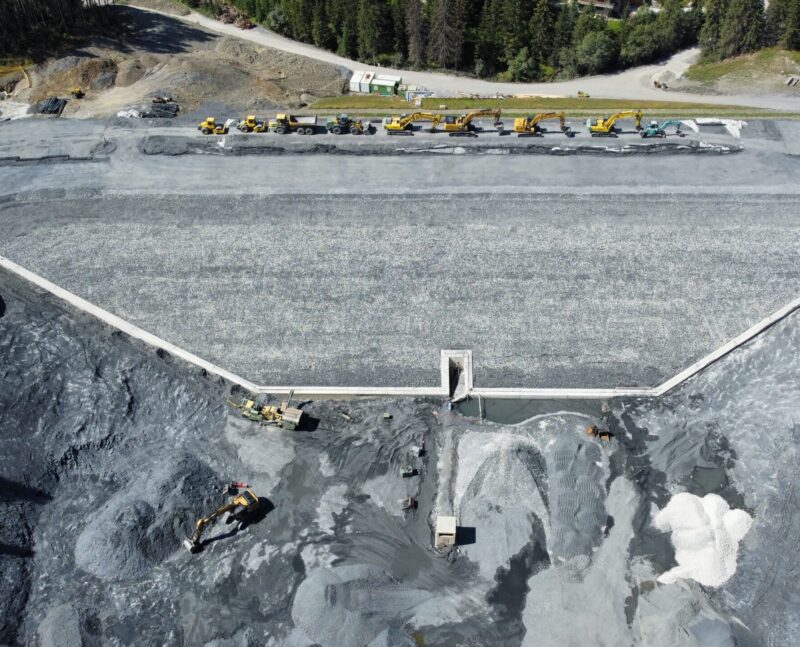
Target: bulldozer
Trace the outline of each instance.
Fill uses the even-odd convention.
[[[226,524],[236,522],[240,524],[240,529],[260,506],[260,500],[252,489],[247,488],[240,492],[233,490],[235,494],[234,498],[218,508],[208,516],[199,518],[195,523],[195,530],[191,537],[184,540],[183,544],[190,553],[197,553],[202,547],[201,538],[205,530],[219,518],[227,513]]]
[[[442,119],[442,115],[422,112],[414,112],[414,113],[388,117],[384,118],[383,122],[383,126],[389,135],[413,135],[412,128],[412,124],[416,121],[427,120],[432,122],[430,132],[435,132]]]
[[[667,120],[660,124],[655,120],[650,122],[650,124],[639,131],[641,138],[649,138],[656,137],[665,138],[667,135],[666,129],[672,126],[676,126],[676,130],[674,134],[680,137],[684,137],[686,135],[681,130],[682,122],[678,120]]]
[[[220,135],[228,134],[230,126],[233,120],[227,120],[222,124],[217,123],[214,117],[208,117],[198,125],[198,129],[205,135],[211,135],[209,134]]]
[[[560,123],[560,131],[570,138],[575,135],[566,124],[564,112],[551,112],[549,113],[540,113],[533,116],[515,118],[514,123],[514,129],[518,137],[526,137],[541,136],[548,131],[539,125],[542,121],[558,119]]]
[[[491,115],[494,119],[493,125],[501,134],[504,130],[504,125],[501,119],[501,109],[480,109],[458,116],[449,115],[444,118],[444,130],[451,136],[466,136],[477,137],[476,130],[473,121],[478,118]]]
[[[75,86],[77,87],[73,87],[70,91],[71,95],[76,99],[81,99],[85,97],[85,93],[82,89],[82,88]]]
[[[632,118],[635,122],[635,129],[639,132],[642,128],[641,123],[643,116],[642,110],[631,111],[622,111],[605,118],[598,118],[593,124],[590,119],[586,121],[591,137],[603,136],[616,137],[620,131],[615,125],[618,120]]]
[[[239,131],[248,133],[251,132],[259,133],[268,131],[268,122],[256,120],[255,115],[248,115],[245,119],[239,121],[236,127]]]
[[[364,134],[370,132],[371,128],[370,122],[352,118],[348,115],[344,113],[327,119],[326,126],[327,132],[337,135],[349,132],[352,135]]]
[[[258,422],[262,425],[273,425],[293,432],[300,425],[303,413],[301,409],[290,406],[292,395],[291,391],[288,398],[277,406],[271,405],[266,402],[258,402],[254,396],[245,398],[240,402],[228,400],[229,405],[241,410],[241,416],[251,421]]]

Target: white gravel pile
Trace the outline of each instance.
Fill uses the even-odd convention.
[[[665,508],[654,517],[654,524],[659,530],[671,532],[677,566],[659,576],[658,580],[663,583],[671,583],[683,578],[695,580],[706,586],[721,586],[736,572],[738,544],[751,528],[753,520],[744,510],[731,510],[728,505],[719,495],[709,494],[702,498],[688,493],[681,493],[672,497]]]

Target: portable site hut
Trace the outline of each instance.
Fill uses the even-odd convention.
[[[455,517],[445,516],[439,516],[436,521],[435,536],[435,547],[439,549],[456,545],[456,539],[457,521]]]
[[[370,85],[373,80],[375,76],[373,72],[365,71],[359,83],[359,92],[367,94],[371,93],[370,92]]]
[[[370,83],[370,93],[387,96],[396,95],[398,90],[399,82],[391,79],[377,77]]]
[[[355,71],[352,75],[349,82],[349,91],[352,93],[356,93],[360,92],[360,84],[362,80],[365,73],[364,71]]]

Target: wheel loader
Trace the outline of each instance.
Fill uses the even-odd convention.
[[[593,137],[605,136],[610,137],[616,137],[621,130],[615,125],[618,120],[623,119],[634,119],[636,132],[642,129],[641,123],[643,116],[642,110],[634,111],[622,111],[605,118],[598,118],[593,124],[590,119],[586,121],[590,135]]]
[[[480,109],[459,116],[447,115],[444,120],[444,129],[451,137],[464,136],[477,137],[474,120],[481,117],[490,116],[494,118],[493,125],[496,130],[501,133],[504,132],[504,125],[500,118],[502,113],[500,109]]]
[[[191,537],[184,540],[183,544],[190,553],[197,553],[202,547],[201,539],[205,530],[219,518],[227,513],[226,524],[237,522],[240,529],[260,506],[260,500],[252,489],[247,488],[240,492],[236,491],[234,498],[218,508],[208,516],[202,517],[195,522],[195,530]]]
[[[228,134],[230,126],[233,120],[227,120],[221,124],[217,123],[214,117],[208,117],[198,125],[198,129],[205,135],[221,135]]]
[[[537,137],[541,136],[548,131],[540,126],[541,121],[558,119],[560,123],[560,132],[564,133],[567,137],[571,137],[575,135],[566,124],[564,112],[551,112],[549,113],[540,113],[532,116],[516,118],[514,121],[514,129],[518,137]]]
[[[236,127],[239,131],[247,133],[251,132],[258,133],[266,132],[268,129],[268,122],[257,120],[254,115],[248,115],[244,120],[239,121]]]
[[[363,121],[359,119],[354,119],[345,114],[341,114],[327,119],[326,128],[328,132],[335,135],[339,135],[348,132],[353,135],[364,134],[371,132],[371,125],[369,121]]]

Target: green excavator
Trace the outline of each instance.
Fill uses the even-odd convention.
[[[660,124],[656,121],[652,121],[646,126],[639,131],[641,138],[651,138],[655,137],[664,138],[668,136],[667,128],[674,126],[676,129],[674,134],[680,137],[684,137],[686,135],[681,130],[682,122],[678,120],[667,120]]]

